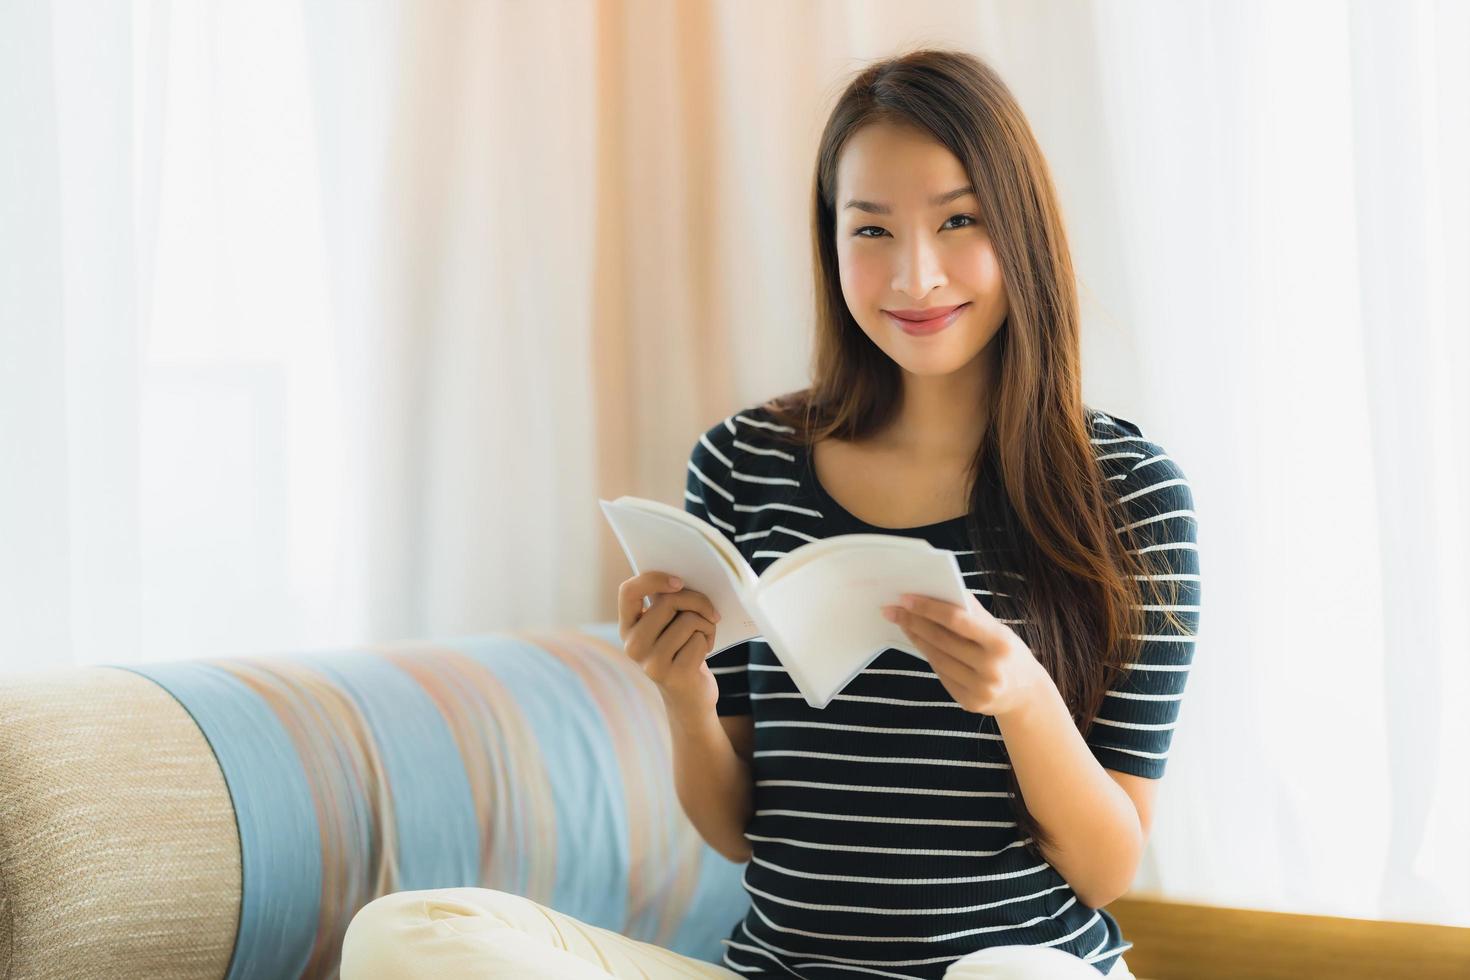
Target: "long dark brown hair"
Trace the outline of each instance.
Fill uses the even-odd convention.
[[[813,177],[812,247],[815,276],[815,338],[810,387],[773,398],[761,406],[795,432],[782,438],[807,446],[827,438],[860,441],[892,421],[899,407],[902,370],[871,341],[853,318],[841,292],[835,236],[837,163],[842,148],[858,128],[876,121],[918,127],[950,150],[962,163],[981,202],[982,217],[1001,267],[1009,308],[1006,320],[990,342],[998,346],[996,384],[990,392],[988,428],[966,474],[970,490],[966,529],[974,551],[1024,575],[1024,587],[1008,588],[987,607],[1010,622],[1051,676],[1084,737],[1125,664],[1137,660],[1145,601],[1172,606],[1135,547],[1122,505],[1092,453],[1092,434],[1081,395],[1079,315],[1074,273],[1058,201],[1044,156],[1013,94],[992,68],[968,52],[920,49],[871,64],[858,73],[838,99],[823,130]],[[1008,770],[1014,811],[1035,855],[1053,842],[1026,808],[1014,770]]]

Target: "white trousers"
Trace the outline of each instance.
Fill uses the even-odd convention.
[[[730,980],[743,974],[582,922],[522,896],[489,888],[466,887],[395,892],[370,902],[356,913],[345,933],[339,980],[475,980],[504,977],[534,980]],[[943,980],[1097,980],[1098,970],[1075,956],[1051,947],[1001,946],[976,951],[950,964]],[[1136,980],[1120,957],[1106,976],[1111,980]]]

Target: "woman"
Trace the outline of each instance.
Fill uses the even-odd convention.
[[[620,588],[620,628],[627,652],[660,687],[674,732],[681,801],[704,838],[745,868],[751,908],[725,939],[724,969],[585,925],[524,898],[478,888],[441,895],[465,916],[497,915],[497,939],[483,950],[514,976],[885,976],[961,980],[1107,976],[1129,980],[1127,942],[1103,907],[1129,888],[1143,849],[1198,630],[1199,575],[1192,494],[1180,468],[1133,423],[1081,403],[1078,301],[1060,211],[1044,159],[1012,94],[989,66],[963,52],[921,50],[869,66],[844,91],[825,126],[815,168],[813,221],[817,335],[811,387],[737,412],[708,429],[690,451],[684,506],[725,533],[757,572],[797,545],[842,532],[917,536],[955,553],[972,594],[963,607],[921,596],[885,611],[928,659],[884,650],[823,710],[810,709],[764,641],[752,640],[705,660],[717,613],[704,596],[650,571]],[[344,952],[344,980],[373,975],[355,962]]]

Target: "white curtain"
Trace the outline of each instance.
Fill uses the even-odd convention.
[[[807,182],[821,120],[847,74],[869,59],[922,43],[964,47],[992,61],[1022,100],[1054,169],[1083,285],[1088,401],[1141,424],[1187,471],[1200,515],[1202,632],[1137,892],[1228,906],[1470,925],[1470,395],[1470,5],[1458,2],[679,3],[94,3],[14,0],[0,10],[0,671],[338,646],[612,618],[609,588],[595,553],[613,546],[592,501],[627,491],[677,502],[687,446],[717,415],[802,383],[808,347]],[[610,444],[595,420],[615,411],[632,419],[628,444]],[[629,351],[610,361],[602,347],[614,325]]]
[[[4,469],[0,514],[0,664],[4,669],[241,653],[486,631],[505,624],[546,623],[595,605],[597,582],[573,574],[597,528],[589,498],[595,451],[581,423],[591,412],[586,344],[588,247],[574,234],[535,238],[527,230],[573,228],[591,206],[589,104],[572,98],[590,89],[585,17],[561,25],[545,6],[323,3],[7,2],[0,10],[0,94],[6,151],[0,423]],[[556,40],[565,63],[541,80],[538,96],[565,109],[552,116],[509,101],[540,45]],[[506,153],[514,138],[559,160],[554,170],[529,153]]]
[[[1119,277],[1104,284],[1113,315],[1130,326],[1137,388],[1104,402],[1132,406],[1182,462],[1196,488],[1202,571],[1201,638],[1159,804],[1159,822],[1141,885],[1222,905],[1470,925],[1470,523],[1470,395],[1470,21],[1470,4],[1313,3],[1101,5],[1095,9],[1108,180],[1108,225],[1087,235],[1116,247]]]

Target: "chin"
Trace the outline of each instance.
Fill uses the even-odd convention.
[[[949,373],[967,364],[985,349],[994,337],[994,332],[988,337],[977,337],[958,329],[964,318],[939,334],[928,337],[910,337],[896,330],[890,323],[886,315],[880,309],[873,324],[860,324],[870,341],[895,363],[912,373],[926,375],[940,375]]]
[[[941,356],[916,357],[912,356],[894,357],[890,355],[890,359],[908,373],[921,376],[943,376],[957,372],[973,361],[974,355],[962,355],[956,356],[948,354]]]

